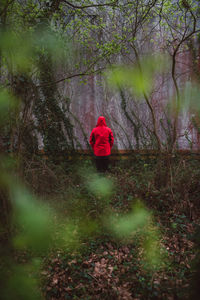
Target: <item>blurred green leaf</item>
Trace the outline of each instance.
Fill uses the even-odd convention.
[[[111,229],[115,234],[117,236],[120,238],[124,238],[129,237],[133,234],[137,232],[139,230],[143,229],[149,220],[150,214],[140,203],[138,203],[133,206],[133,208],[132,212],[127,214],[127,215],[120,216],[116,218],[111,217],[110,223]]]
[[[22,187],[12,187],[12,199],[14,210],[14,220],[20,229],[19,233],[14,239],[14,245],[18,248],[29,247],[33,250],[37,252],[42,252],[48,250],[48,248],[52,239],[53,230],[52,221],[53,216],[48,210],[47,206],[43,205],[38,201]]]
[[[197,114],[200,113],[200,88],[198,84],[193,82],[186,82],[182,89],[180,89],[180,94],[178,98],[173,96],[168,102],[167,107],[168,105],[168,111],[171,113],[172,117],[176,112],[176,114],[181,113],[187,113],[189,112],[193,114]]]
[[[8,300],[14,300],[18,299],[23,300],[38,300],[42,299],[42,297],[39,289],[38,280],[36,275],[35,272],[37,272],[35,263],[31,263],[29,264],[21,266],[19,265],[12,266],[12,272],[10,272],[10,276],[9,276],[4,289],[3,290],[3,298],[1,299]]]
[[[71,57],[73,56],[72,47],[71,43],[67,38],[66,36],[62,36],[59,32],[55,32],[50,28],[45,29],[47,30],[43,30],[39,32],[37,30],[33,36],[34,43],[33,41],[34,48],[38,50],[36,51],[42,54],[49,54],[51,57],[52,61],[56,63],[60,62],[63,63],[63,60],[68,60],[70,56]]]
[[[151,225],[146,228],[145,237],[144,242],[143,240],[144,253],[144,257],[145,261],[150,265],[148,266],[155,268],[159,268],[161,263],[161,247],[159,243],[159,237],[158,230],[154,225],[154,227]]]
[[[140,246],[143,250],[143,259],[145,263],[150,268],[160,268],[161,259],[159,239],[159,232],[156,226],[153,226],[151,213],[146,209],[140,201],[137,201],[133,207],[132,212],[122,216],[115,217],[111,216],[109,221],[106,220],[107,225],[111,231],[117,237],[123,240],[131,239],[135,237],[140,238]]]
[[[0,48],[4,57],[6,57],[7,65],[9,67],[10,71],[18,73],[19,72],[26,72],[30,71],[33,61],[33,44],[30,36],[25,32],[19,34],[14,32],[10,30],[11,31],[6,31],[0,32]]]
[[[87,186],[88,188],[94,195],[103,197],[107,197],[111,196],[111,195],[113,191],[113,184],[111,180],[105,177],[103,177],[96,175],[87,182]]]
[[[8,90],[4,89],[0,89],[0,124],[2,124],[9,118],[10,114],[15,107],[16,107],[17,103],[16,99],[14,97]]]
[[[38,59],[38,54],[50,54],[52,61],[57,62],[62,58],[67,56],[72,55],[71,46],[70,42],[68,41],[66,37],[61,36],[59,32],[54,32],[49,26],[46,29],[34,32],[26,31],[19,33],[12,30],[2,31],[0,33],[0,47],[2,55],[5,57],[6,64],[10,71],[17,74],[22,73],[26,73],[32,71],[35,66]]]
[[[192,112],[200,112],[200,89],[199,85],[194,83],[188,82],[186,82],[183,92],[180,98],[180,106],[181,110],[186,111],[190,110]]]
[[[80,246],[79,230],[78,226],[75,224],[73,220],[67,220],[63,225],[62,223],[62,228],[59,229],[56,233],[57,237],[56,241],[59,247],[71,249],[78,249]]]
[[[137,96],[142,97],[144,93],[148,94],[152,89],[154,85],[154,81],[156,76],[163,72],[167,70],[169,65],[167,57],[159,55],[143,58],[139,64],[136,64],[131,67],[121,66],[117,66],[108,71],[107,76],[106,76],[111,86],[116,87],[125,87],[130,88],[131,92]]]

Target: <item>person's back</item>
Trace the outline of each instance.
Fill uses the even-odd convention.
[[[98,170],[101,171],[105,171],[108,167],[108,160],[109,156],[111,153],[111,149],[113,145],[114,141],[114,139],[112,131],[109,127],[107,127],[105,119],[103,116],[99,116],[97,124],[96,126],[92,131],[90,137],[90,143],[93,149],[96,160],[96,165]]]

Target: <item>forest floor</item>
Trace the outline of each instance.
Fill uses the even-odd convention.
[[[53,237],[47,249],[46,243],[39,270],[40,289],[44,299],[53,300],[77,299],[86,300],[104,299],[111,300],[129,299],[138,300],[157,299],[176,300],[192,300],[199,299],[200,287],[200,255],[199,251],[200,239],[200,161],[192,159],[185,160],[181,156],[169,161],[164,159],[160,161],[137,159],[115,162],[111,163],[110,171],[103,174],[97,174],[90,160],[82,160],[75,164],[71,162],[57,163],[46,162],[38,160],[24,168],[24,179],[26,184],[39,199],[42,203],[44,218],[48,209],[53,229]],[[29,261],[34,259],[30,251],[17,250],[16,257],[17,262],[26,268]],[[31,219],[35,213],[30,213]]]
[[[195,278],[197,277],[196,265],[198,261],[197,248],[199,242],[198,235],[200,216],[200,201],[199,197],[200,185],[199,179],[200,170],[198,161],[184,161],[179,158],[168,170],[164,164],[158,167],[155,162],[151,163],[140,160],[131,162],[118,162],[110,171],[94,180],[94,173],[88,171],[91,166],[91,161],[81,162],[78,166],[69,168],[66,176],[60,176],[59,184],[48,178],[45,189],[44,176],[42,180],[44,191],[48,186],[50,202],[57,212],[55,219],[63,220],[63,227],[67,218],[73,216],[75,227],[71,227],[72,235],[72,240],[67,242],[65,247],[59,247],[56,242],[56,236],[51,250],[43,261],[43,267],[40,274],[42,282],[41,288],[45,299],[131,299],[135,300],[150,299],[197,299],[195,292],[199,285]],[[115,218],[115,223],[119,221],[119,232],[122,225],[121,235],[117,235],[108,225],[107,219],[111,213]],[[148,211],[148,221],[138,232],[130,218],[143,218]],[[135,203],[140,203],[139,208],[134,207]],[[94,186],[90,185],[90,180],[94,181]],[[100,184],[100,191],[95,187]],[[59,166],[61,175],[63,169]],[[128,225],[124,230],[123,224]],[[53,199],[51,188],[54,192]],[[134,216],[134,208],[137,212]]]

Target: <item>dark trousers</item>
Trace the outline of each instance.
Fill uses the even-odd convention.
[[[108,170],[109,164],[109,156],[95,156],[95,158],[96,168],[98,172],[104,172]]]

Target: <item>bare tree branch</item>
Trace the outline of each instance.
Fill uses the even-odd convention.
[[[75,9],[82,9],[96,7],[112,6],[115,6],[117,4],[117,0],[113,2],[101,4],[97,4],[85,5],[81,5],[83,6],[76,5],[66,0],[64,1],[62,2],[64,2],[69,6],[70,6]]]
[[[152,105],[151,104],[147,95],[146,92],[143,92],[144,97],[148,107],[149,107],[149,109],[151,113],[153,125],[153,133],[155,137],[157,142],[158,149],[160,152],[162,148],[160,139],[158,135],[157,124],[154,110]],[[131,45],[133,49],[134,50],[138,65],[139,69],[142,75],[142,70],[140,62],[140,59],[137,51],[134,45]]]
[[[38,88],[46,86],[49,86],[60,83],[60,82],[71,79],[76,77],[87,76],[94,74],[95,74],[102,71],[103,70],[105,69],[103,68],[99,68],[99,69],[94,71],[90,71],[90,73],[87,69],[85,72],[78,73],[71,75],[69,75],[65,77],[55,81],[49,82],[39,85],[35,86]]]

